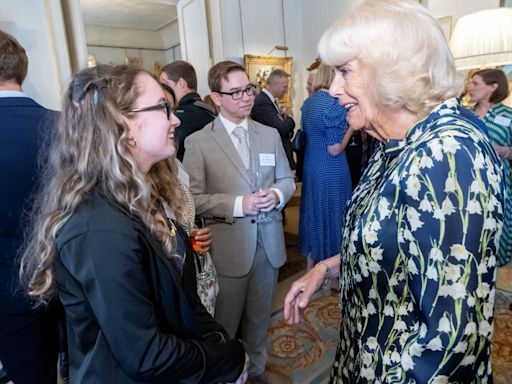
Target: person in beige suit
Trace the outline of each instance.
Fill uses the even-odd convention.
[[[265,369],[267,359],[265,342],[273,294],[277,283],[278,269],[284,264],[286,257],[281,209],[294,193],[295,185],[279,134],[276,129],[257,123],[249,118],[254,101],[255,86],[251,84],[244,68],[236,62],[224,61],[213,66],[207,74],[213,100],[220,110],[219,116],[201,130],[187,137],[185,155],[183,164],[190,177],[190,188],[195,200],[197,214],[213,221],[210,225],[213,237],[212,255],[219,277],[220,289],[215,312],[215,319],[226,328],[230,336],[240,335],[250,359],[249,374],[252,383],[289,383],[290,379],[278,372]],[[256,175],[258,171],[262,176],[259,184]]]

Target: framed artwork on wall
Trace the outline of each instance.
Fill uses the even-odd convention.
[[[292,70],[292,63],[293,59],[289,57],[265,56],[245,55],[244,58],[244,65],[249,76],[249,80],[253,83],[257,85],[259,91],[266,86],[266,80],[271,72],[275,69],[281,69],[290,74],[289,82],[289,90],[278,102],[279,106],[285,108],[285,107],[292,108],[292,105],[290,91],[292,88],[291,80]]]

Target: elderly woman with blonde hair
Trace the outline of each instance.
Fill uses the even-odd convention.
[[[348,111],[347,120],[350,128],[363,129],[380,142],[350,201],[344,224],[341,254],[323,261],[293,284],[285,299],[285,318],[292,323],[299,322],[302,311],[325,279],[336,275],[340,276],[341,329],[340,340],[331,374],[332,383],[488,383],[493,381],[490,359],[497,246],[502,228],[504,191],[503,174],[497,155],[488,139],[478,128],[476,119],[462,110],[456,98],[460,91],[453,60],[441,28],[425,8],[410,0],[367,0],[332,26],[323,36],[319,45],[321,59],[335,68],[335,78],[329,90]]]

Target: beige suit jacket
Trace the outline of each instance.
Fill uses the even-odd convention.
[[[261,229],[264,248],[272,266],[277,269],[285,263],[286,255],[281,211],[274,210],[268,214],[274,219],[268,223],[257,224],[255,216],[233,217],[233,210],[236,197],[253,193],[255,189],[254,170],[259,168],[263,175],[263,188],[278,188],[283,194],[286,203],[295,192],[295,184],[279,134],[275,129],[248,119],[248,127],[251,161],[251,170],[247,171],[221,120],[217,117],[214,121],[185,139],[186,149],[183,165],[190,177],[190,189],[194,198],[197,214],[212,220],[208,223],[213,234],[212,256],[218,273],[223,276],[238,277],[246,275],[252,266],[256,248],[258,225]],[[275,166],[260,166],[260,154],[272,154],[275,159]]]

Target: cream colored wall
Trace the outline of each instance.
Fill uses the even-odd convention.
[[[85,48],[80,29],[67,32],[73,47],[70,52],[64,24],[63,11],[60,0],[1,0],[0,5],[0,27],[16,36],[25,47],[29,56],[29,73],[24,85],[25,91],[45,106],[59,110],[61,96],[72,72],[71,67],[83,66]],[[267,54],[273,46],[284,44],[281,9],[281,0],[206,0],[211,4],[213,37],[212,46],[214,61],[222,59],[234,59],[241,62],[244,54]],[[310,64],[316,55],[316,45],[323,31],[340,15],[359,4],[363,0],[284,0],[286,37],[289,50],[287,54],[294,58],[293,75],[293,101],[297,119],[299,118],[299,109],[306,95],[304,88],[306,73],[305,67]],[[88,27],[85,34],[88,42],[126,46],[130,43],[150,47],[168,47],[173,41],[179,42],[177,21],[157,33],[138,31],[117,31]],[[483,9],[499,7],[499,0],[422,0],[436,17],[452,16],[454,22],[463,15]],[[74,23],[80,23],[81,17],[75,13],[80,0],[66,0],[66,4],[75,10]],[[174,59],[167,51],[162,57],[148,56],[147,63],[158,59],[165,63]],[[209,51],[200,65],[209,65]],[[192,12],[186,17],[197,24],[197,19]],[[274,55],[283,55],[278,50]]]
[[[154,48],[158,49],[163,48],[163,39],[158,31],[152,31],[124,28],[112,27],[86,24],[85,28],[87,44],[110,45],[129,47],[137,47]]]
[[[431,11],[434,16],[438,17],[452,16],[453,22],[454,23],[461,17],[467,14],[486,9],[499,8],[500,0],[452,0],[448,1],[444,0],[428,0],[425,1],[427,8]]]
[[[304,86],[305,80],[301,70],[305,65],[303,54],[303,0],[276,0],[208,0],[213,34],[213,61],[232,60],[243,64],[243,58],[245,54],[258,55],[268,55],[275,45],[285,45],[289,48],[286,55],[293,58],[292,77],[293,81],[292,100],[295,116],[300,115],[300,107],[304,98]],[[285,56],[284,52],[276,50],[272,52],[272,56]],[[282,9],[284,7],[284,22]]]
[[[135,29],[112,27],[89,24],[85,25],[85,30],[88,53],[93,55],[96,59],[97,63],[110,64],[124,64],[126,56],[142,58],[143,67],[150,71],[155,70],[155,62],[162,66],[181,57],[179,36],[178,21],[176,20],[156,31],[139,30]],[[144,49],[134,49],[136,48],[146,48]]]
[[[29,61],[28,75],[22,86],[25,92],[45,107],[57,110],[60,108],[62,94],[71,76],[71,65],[66,36],[61,5],[59,0],[1,0],[0,5],[0,29],[14,35],[25,48]]]
[[[210,93],[207,83],[207,73],[212,64],[206,12],[206,5],[205,0],[179,0],[177,4],[177,10],[179,23],[180,39],[180,45],[183,59],[189,62],[193,65],[197,75],[198,83],[198,92],[202,97]]]

